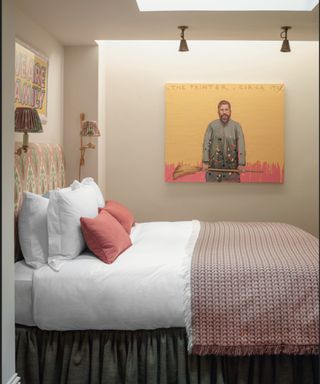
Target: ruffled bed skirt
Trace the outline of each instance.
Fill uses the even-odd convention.
[[[184,328],[176,328],[147,331],[74,331],[61,332],[40,330],[34,327],[16,326],[16,371],[21,378],[21,384],[149,384],[196,384],[307,384],[317,384],[319,379],[319,363],[318,356],[309,356],[269,355],[236,357],[232,356],[203,356],[187,355],[187,336]]]

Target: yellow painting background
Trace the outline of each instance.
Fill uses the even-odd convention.
[[[166,109],[165,160],[166,164],[176,164],[180,163],[191,164],[199,164],[202,160],[202,150],[203,138],[208,125],[212,121],[218,119],[217,104],[224,99],[231,103],[231,119],[240,123],[245,137],[246,153],[246,163],[262,162],[273,163],[283,166],[284,162],[284,84],[179,84],[171,83],[165,85],[166,97]]]

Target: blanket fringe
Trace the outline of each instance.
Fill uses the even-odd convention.
[[[305,354],[315,355],[319,354],[319,345],[283,345],[249,346],[209,346],[193,345],[191,349],[191,354],[202,355],[222,355],[237,356],[260,355],[277,355],[281,354],[296,355],[307,355]]]
[[[193,250],[200,231],[200,222],[197,220],[192,220],[192,232],[185,249],[185,256],[182,265],[182,272],[184,283],[184,316],[186,328],[188,339],[188,346],[187,346],[189,353],[191,353],[192,345],[192,322],[191,299],[191,265]]]

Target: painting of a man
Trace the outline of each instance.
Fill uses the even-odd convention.
[[[206,173],[206,182],[240,182],[240,176],[241,166],[246,166],[246,156],[244,135],[240,124],[231,119],[231,105],[229,101],[225,100],[221,100],[218,104],[218,114],[219,118],[209,123],[204,136],[203,145],[203,150],[202,163],[203,169]]]
[[[172,183],[205,183],[208,187],[220,184],[234,186],[245,183],[284,183],[284,125],[285,95],[284,84],[251,84],[167,83],[166,87],[165,164],[165,181]]]

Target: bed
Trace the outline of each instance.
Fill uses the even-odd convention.
[[[257,383],[318,383],[318,326],[319,312],[314,300],[317,295],[317,279],[309,279],[311,272],[310,262],[305,262],[303,253],[307,248],[313,265],[317,251],[317,239],[294,227],[275,223],[218,223],[205,223],[194,221],[134,223],[129,234],[131,245],[111,264],[104,263],[86,248],[79,256],[66,261],[57,271],[48,265],[36,269],[27,265],[16,242],[15,284],[16,292],[16,369],[23,383]],[[16,159],[15,176],[16,185],[15,196],[16,220],[21,208],[23,191],[27,190],[42,195],[49,190],[65,187],[65,172],[61,146],[42,144],[31,144],[29,151]],[[287,270],[287,265],[279,262],[270,243],[281,244],[283,249],[291,248],[299,276],[305,281],[301,289],[294,283],[279,285],[268,304],[253,296],[257,286],[265,287],[267,298],[276,274]],[[217,255],[228,254],[227,260],[217,271],[217,260],[209,260],[205,250],[209,242]],[[254,312],[249,302],[256,302],[269,312],[272,324],[256,318],[267,314],[261,312]],[[283,291],[288,291],[289,311],[281,317]],[[233,250],[250,249],[241,266]],[[246,257],[255,259],[256,270],[249,268]],[[238,282],[233,275],[234,268],[243,271]],[[252,333],[262,341],[258,344],[251,341]],[[263,251],[272,254],[272,262],[266,260]],[[269,280],[263,281],[257,271],[263,271]],[[198,281],[192,289],[189,281]],[[197,322],[205,326],[204,330],[196,326]],[[237,319],[238,313],[243,313],[245,317]],[[291,236],[298,239],[295,246]],[[221,311],[216,313],[212,310],[219,307]],[[257,237],[260,230],[265,237]],[[210,297],[209,290],[216,293]],[[234,344],[227,345],[231,338]],[[215,243],[217,237],[223,240]],[[247,305],[247,310],[240,312]]]

